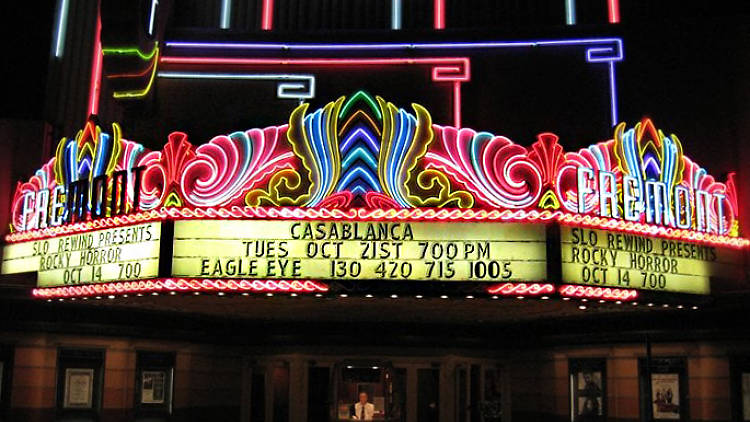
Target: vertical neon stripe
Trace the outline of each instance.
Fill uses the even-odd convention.
[[[274,6],[273,0],[263,0],[262,13],[262,19],[261,26],[262,30],[272,30],[273,26],[273,22]]]
[[[391,23],[391,29],[396,30],[400,30],[402,27],[402,0],[392,0]]]
[[[69,0],[60,0],[59,5],[57,21],[57,27],[55,37],[55,57],[62,57],[64,51],[64,47],[66,35],[66,30],[68,15],[69,4]]]
[[[620,23],[620,13],[619,0],[608,0],[608,7],[609,23]]]
[[[152,0],[151,5],[149,20],[148,35],[151,36],[153,35],[155,23],[156,14],[156,10],[158,5],[158,0]]]
[[[445,29],[445,0],[434,0],[434,29]]]
[[[89,95],[89,101],[88,114],[98,114],[100,93],[102,74],[102,64],[103,58],[101,42],[101,31],[102,27],[101,22],[101,14],[100,10],[97,10],[97,19],[94,42],[94,50],[92,60],[92,65]]]
[[[453,109],[454,117],[454,125],[456,128],[460,128],[462,123],[461,120],[461,81],[454,81],[453,94],[453,103],[454,111]]]
[[[220,29],[230,29],[231,13],[231,0],[222,0],[221,9],[221,16]]]
[[[611,103],[612,125],[613,127],[617,126],[618,121],[617,98],[617,94],[615,72],[615,62],[611,60],[608,64],[609,66],[610,88]]]
[[[576,5],[575,0],[565,0],[566,16],[566,25],[576,25]]]

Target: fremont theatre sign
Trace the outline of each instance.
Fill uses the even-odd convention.
[[[553,133],[543,133],[528,147],[491,133],[434,124],[428,111],[415,103],[408,110],[361,91],[312,111],[306,103],[292,111],[288,124],[219,135],[196,148],[182,132],[171,133],[163,149],[151,152],[138,143],[123,138],[116,123],[108,133],[92,119],[74,138],[62,138],[54,156],[25,183],[18,183],[12,203],[12,232],[6,236],[2,273],[37,273],[36,295],[43,297],[87,295],[138,289],[233,290],[274,288],[322,292],[338,280],[370,282],[540,283],[700,294],[709,294],[713,281],[742,278],[742,250],[749,242],[739,236],[737,187],[733,173],[721,183],[685,155],[678,137],[661,132],[648,118],[629,128],[624,122],[615,128],[612,139],[567,153]]]

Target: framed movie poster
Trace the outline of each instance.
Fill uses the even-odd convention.
[[[172,413],[173,378],[174,376],[175,356],[174,352],[136,351],[136,371],[135,411],[137,418],[163,418]]]
[[[143,371],[141,379],[141,403],[146,404],[162,404],[165,402],[167,383],[167,373],[164,371]]]
[[[735,356],[730,358],[730,369],[732,408],[733,420],[738,421],[750,421],[750,356]]]
[[[680,374],[676,373],[667,373],[665,374],[651,374],[652,415],[655,420],[680,420]]]
[[[645,358],[639,359],[641,400],[641,416],[654,421],[689,421],[687,398],[688,385],[687,380],[687,365],[684,358],[672,358],[656,357],[649,360]]]
[[[574,359],[569,361],[570,381],[570,398],[571,420],[575,422],[600,421],[604,421],[606,417],[606,360],[602,358],[597,359]]]
[[[69,368],[65,370],[65,378],[64,397],[63,408],[91,409],[93,406],[94,370],[89,368]]]

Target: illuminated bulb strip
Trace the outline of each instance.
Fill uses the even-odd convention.
[[[156,12],[158,5],[158,0],[152,0],[150,10],[148,28],[148,34],[149,36],[153,36],[156,17]]]
[[[511,296],[524,295],[537,296],[535,295],[549,294],[554,293],[555,290],[553,285],[548,283],[505,283],[503,284],[493,285],[486,290],[490,294]]]
[[[311,280],[255,280],[166,278],[135,281],[123,281],[86,285],[58,287],[39,288],[33,289],[32,294],[35,298],[63,298],[89,296],[114,295],[121,295],[138,293],[181,292],[185,293],[200,292],[255,292],[259,293],[276,292],[315,293],[326,292],[330,289],[326,284]]]
[[[60,0],[57,19],[57,26],[55,34],[55,57],[60,58],[63,56],[66,37],[66,31],[69,9],[69,0]]]
[[[610,300],[630,301],[635,300],[638,296],[638,291],[633,289],[624,289],[604,287],[599,287],[575,285],[564,285],[559,288],[560,295],[567,297]]]
[[[706,244],[729,247],[740,249],[750,246],[750,240],[744,238],[723,236],[612,219],[546,210],[508,210],[425,208],[395,209],[367,209],[361,208],[339,209],[284,207],[247,207],[234,206],[230,207],[186,208],[164,208],[132,214],[30,231],[19,232],[6,235],[5,240],[10,243],[47,238],[95,230],[163,220],[198,219],[298,219],[302,220],[401,221],[484,221],[542,223],[552,221],[567,225],[604,229],[643,235],[685,240]]]

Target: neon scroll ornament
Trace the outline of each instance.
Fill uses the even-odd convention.
[[[562,223],[743,246],[749,242],[739,238],[737,188],[733,173],[723,184],[683,154],[678,136],[663,134],[648,118],[628,129],[624,123],[617,126],[612,139],[574,152],[565,152],[556,135],[544,132],[527,148],[505,137],[470,129],[433,124],[429,111],[416,103],[405,109],[360,90],[311,111],[309,103],[300,104],[291,114],[288,124],[219,135],[196,148],[181,131],[172,133],[161,151],[147,151],[142,145],[123,139],[116,124],[108,134],[92,120],[74,139],[61,139],[56,155],[27,182],[18,185],[12,204],[13,229],[19,233],[69,223],[71,185],[87,179],[87,194],[74,211],[81,219],[113,217],[123,212],[155,212],[167,219],[213,214],[239,218],[275,214],[264,210],[292,210],[296,214],[310,212],[359,216],[362,210],[382,210],[383,218],[428,219],[447,209],[451,215],[465,211],[491,219],[535,220],[539,216]],[[103,206],[105,196],[110,198],[110,207]]]

